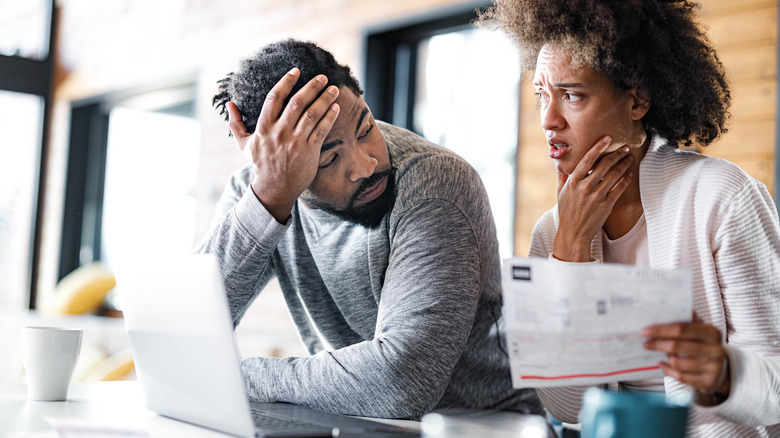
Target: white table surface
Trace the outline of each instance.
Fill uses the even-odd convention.
[[[231,436],[161,416],[145,408],[140,384],[136,381],[120,381],[116,382],[75,382],[71,384],[67,401],[53,402],[28,401],[26,384],[0,383],[0,438],[111,438],[180,438],[222,438]],[[444,416],[433,414],[423,420],[423,435],[431,438],[448,437],[476,437],[511,438],[524,437],[543,438],[547,436],[546,423],[542,417],[498,412],[486,415]],[[370,419],[405,427],[420,430],[422,423],[406,420],[384,420]],[[68,422],[76,423],[62,435],[58,434],[55,425],[62,427]]]
[[[67,401],[53,402],[28,401],[26,384],[0,383],[0,438],[58,438],[59,436],[49,419],[62,423],[64,419],[85,423],[92,427],[112,427],[115,433],[100,434],[94,430],[81,434],[72,434],[74,438],[81,436],[95,438],[104,436],[157,437],[175,438],[179,437],[210,438],[230,436],[157,415],[145,409],[140,386],[137,381],[121,381],[119,382],[75,382],[71,384]],[[124,436],[121,431],[127,432]]]

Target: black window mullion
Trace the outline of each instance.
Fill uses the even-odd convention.
[[[376,119],[391,122],[393,112],[393,99],[390,95],[391,91],[395,89],[395,74],[396,52],[388,40],[381,36],[371,36],[367,39],[364,59],[368,60],[365,66],[365,78],[362,82],[365,89],[364,98],[373,115]]]
[[[414,102],[413,95],[409,95],[416,78],[411,75],[414,55],[411,44],[399,44],[396,49],[394,74],[395,74],[393,94],[392,116],[391,123],[397,126],[410,129],[413,118],[411,113],[414,109]]]
[[[46,179],[47,153],[49,141],[52,102],[54,69],[53,65],[56,29],[56,11],[54,0],[50,0],[47,4],[48,8],[44,13],[48,15],[49,24],[48,29],[46,55],[44,59],[40,60],[26,58],[19,56],[0,55],[0,90],[39,96],[43,99],[39,147],[37,165],[38,173],[32,193],[35,198],[32,229],[30,240],[31,249],[28,261],[28,283],[29,287],[28,308],[35,309],[39,266],[40,246],[44,201],[44,190]]]
[[[2,71],[2,82],[0,82],[0,89],[21,93],[45,96],[49,94],[50,80],[49,62],[23,58],[16,56],[10,56],[0,55],[0,71]]]
[[[84,214],[82,222],[82,229],[87,231],[82,231],[82,240],[79,255],[80,266],[100,259],[103,209],[103,197],[105,185],[105,178],[107,151],[109,115],[102,109],[95,114],[90,137],[89,150],[86,163],[88,169],[84,188],[85,194]],[[89,254],[85,253],[85,249],[89,249]]]
[[[51,105],[51,94],[44,96],[41,138],[41,148],[38,155],[38,175],[37,184],[34,188],[33,192],[36,197],[33,228],[33,234],[31,237],[31,247],[32,249],[29,260],[29,283],[30,287],[29,292],[28,309],[36,309],[36,293],[38,285],[38,276],[40,261],[40,247],[43,224],[43,214],[45,206],[45,191],[47,176],[46,170],[48,161],[46,152],[48,149],[52,103]]]
[[[71,113],[71,130],[67,172],[68,176],[66,186],[58,278],[60,279],[83,264],[99,259],[100,237],[100,223],[102,215],[104,182],[105,178],[106,148],[108,129],[108,115],[104,113],[100,104],[96,103],[74,108]],[[82,253],[83,248],[90,250],[91,254]]]

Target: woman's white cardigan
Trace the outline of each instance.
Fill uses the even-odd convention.
[[[715,407],[695,406],[690,417],[689,435],[715,437],[780,437],[780,227],[777,210],[765,186],[728,161],[673,149],[657,136],[640,165],[640,192],[646,220],[651,268],[659,269],[690,267],[693,273],[694,309],[699,317],[717,327],[723,335],[731,366],[731,393],[726,401]],[[583,387],[539,389],[541,400],[555,417],[566,422],[577,422]],[[541,217],[534,227],[530,256],[547,257],[552,253],[558,222],[557,205]],[[669,376],[663,380],[667,395],[688,391],[687,387]],[[592,257],[602,261],[601,232],[592,240]]]

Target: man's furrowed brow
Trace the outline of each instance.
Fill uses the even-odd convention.
[[[320,152],[321,154],[329,150],[334,148],[339,145],[343,143],[341,139],[337,139],[324,144],[323,145]]]
[[[361,125],[365,117],[368,113],[368,108],[363,108],[359,117],[356,127],[355,131],[355,135],[357,135]]]
[[[337,139],[324,144],[323,145],[320,152],[321,154],[342,144],[343,144],[343,140]],[[363,121],[368,113],[368,108],[363,108],[359,117],[358,120],[355,131],[356,136],[361,126]]]

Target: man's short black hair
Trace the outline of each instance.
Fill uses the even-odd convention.
[[[267,45],[253,56],[242,61],[237,71],[230,73],[224,78],[218,81],[219,93],[213,97],[212,103],[227,120],[228,116],[226,108],[227,101],[237,105],[248,132],[253,132],[267,94],[280,79],[293,68],[298,67],[301,72],[300,78],[284,102],[285,106],[291,97],[318,74],[324,74],[328,79],[328,84],[340,87],[345,86],[359,96],[364,93],[348,66],[339,64],[331,53],[323,49],[314,43],[288,39]]]

